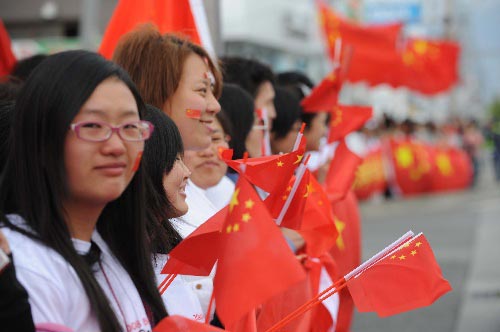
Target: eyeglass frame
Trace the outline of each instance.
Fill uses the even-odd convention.
[[[132,142],[139,142],[148,140],[151,136],[154,130],[154,125],[150,122],[146,120],[139,120],[125,123],[119,126],[114,126],[108,123],[100,121],[83,121],[75,123],[70,124],[70,129],[75,133],[78,138],[84,141],[91,142],[104,142],[109,140],[115,132],[123,141]],[[80,127],[86,124],[97,124],[105,126],[109,128],[110,130],[108,137],[101,139],[91,140],[80,137]],[[134,140],[129,139],[122,137],[120,131],[124,126],[132,124],[136,124],[137,123],[142,123],[147,125],[149,130],[149,135],[145,138]]]

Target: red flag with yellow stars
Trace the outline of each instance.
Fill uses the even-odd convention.
[[[121,36],[134,29],[140,24],[147,23],[151,23],[155,24],[161,33],[174,32],[179,33],[189,38],[195,43],[200,44],[200,39],[190,5],[189,0],[164,0],[160,1],[152,0],[120,0],[117,5],[109,22],[105,32],[100,46],[98,52],[105,57],[110,59]]]
[[[279,229],[274,222],[256,192],[244,177],[240,176],[233,195],[229,204],[229,211],[221,235],[221,254],[217,264],[217,269],[214,281],[214,292],[218,315],[225,326],[230,326],[256,307],[277,294],[284,291],[305,278],[305,273],[285,241]]]
[[[302,108],[305,113],[328,112],[336,106],[338,102],[338,97],[342,84],[340,76],[340,67],[339,67],[323,79],[311,92],[308,96],[302,99],[301,104]]]
[[[447,280],[443,278],[441,270],[435,259],[432,249],[422,233],[415,237],[401,246],[396,250],[356,276],[346,281],[357,308],[361,312],[375,311],[381,318],[430,305],[443,295],[452,289]]]
[[[0,20],[0,77],[5,75],[9,75],[17,61],[12,51],[10,38],[6,30],[2,20]]]
[[[330,113],[331,118],[329,126],[329,132],[328,141],[329,143],[340,140],[350,133],[362,127],[373,115],[372,107],[364,106],[355,106],[337,105]]]
[[[244,176],[248,181],[269,193],[281,190],[286,187],[295,170],[300,164],[304,155],[304,145],[295,151],[289,153],[255,158],[232,160],[226,158],[229,154],[221,150],[220,154],[226,164],[238,172],[240,176]],[[245,164],[243,173],[240,166]]]
[[[351,151],[349,149],[344,140],[341,140],[335,151],[335,155],[330,165],[325,181],[325,189],[331,202],[344,198],[347,193],[351,188],[353,184],[358,166],[362,163],[363,159]]]
[[[357,199],[352,190],[350,190],[344,199],[338,201],[332,202],[332,208],[334,215],[334,222],[338,231],[338,235],[335,245],[331,248],[330,252],[336,263],[339,270],[339,275],[344,275],[358,266],[361,262],[361,219]],[[354,309],[354,304],[348,290],[344,288],[339,292],[340,300],[340,304],[336,328],[336,331],[342,332],[346,332],[350,331]]]

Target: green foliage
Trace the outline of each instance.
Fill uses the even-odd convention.
[[[500,121],[500,99],[495,99],[490,105],[488,108],[488,111],[493,120],[497,122]]]

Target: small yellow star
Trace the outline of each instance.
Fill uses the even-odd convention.
[[[284,201],[288,198],[288,195],[283,195],[282,198],[283,202]]]
[[[233,227],[233,232],[237,232],[239,229],[239,224],[236,223]]]
[[[241,220],[244,222],[248,222],[251,218],[251,217],[250,213],[244,213],[242,216]]]
[[[288,192],[290,192],[292,190],[292,186],[288,186],[286,190]]]
[[[228,233],[231,233],[232,229],[232,226],[230,225],[228,225],[226,229],[227,234]]]
[[[307,184],[306,188],[306,192],[303,197],[308,197],[309,195],[310,194],[314,192],[314,189],[312,183],[308,183],[310,184]]]
[[[398,256],[394,255],[393,255],[389,258],[392,260],[393,260]]]
[[[245,206],[247,209],[251,209],[254,206],[255,202],[253,200],[249,199],[246,201],[245,202]]]
[[[419,247],[423,244],[421,242],[417,242],[415,245],[415,247]]]
[[[303,158],[303,155],[297,155],[297,160],[293,163],[296,164],[300,163]]]
[[[405,247],[405,248],[410,246],[409,241],[405,243],[401,246],[404,247]]]
[[[406,258],[406,256],[404,255],[402,255],[398,258],[401,260],[407,259]]]
[[[278,168],[279,167],[283,167],[284,163],[283,162],[279,160],[277,163]]]
[[[411,253],[412,257],[413,256],[417,254],[417,251],[416,250],[412,250]]]

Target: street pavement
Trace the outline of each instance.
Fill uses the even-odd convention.
[[[371,201],[361,203],[363,260],[367,259],[410,229],[416,233],[423,232],[431,244],[444,276],[452,284],[453,290],[428,307],[415,310],[386,318],[380,318],[374,313],[355,313],[352,332],[402,331],[410,332],[500,332],[500,184],[495,183],[490,166],[486,164],[476,189],[460,192],[429,195],[419,197],[389,201]]]

